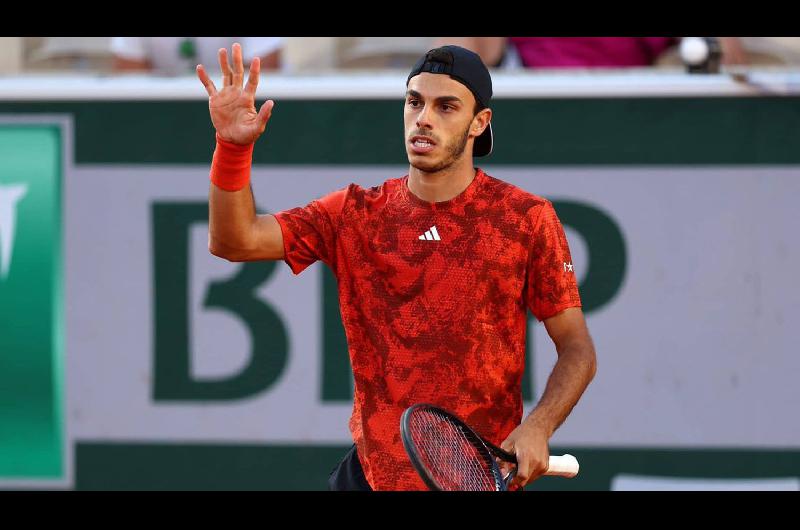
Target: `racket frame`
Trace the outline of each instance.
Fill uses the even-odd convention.
[[[433,491],[442,491],[441,487],[435,480],[425,464],[423,464],[419,456],[417,447],[411,436],[411,428],[410,423],[412,415],[419,409],[427,409],[445,417],[461,429],[470,441],[484,457],[486,461],[490,463],[496,486],[496,491],[507,491],[508,484],[515,474],[513,471],[504,479],[497,463],[493,455],[512,463],[517,463],[515,455],[507,452],[492,444],[476,433],[473,429],[452,413],[440,407],[424,403],[419,403],[407,408],[401,416],[401,438],[407,454],[413,466],[427,486]]]

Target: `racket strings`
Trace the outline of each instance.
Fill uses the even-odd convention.
[[[482,442],[458,424],[452,422],[449,418],[434,411],[424,410],[415,415],[409,425],[412,438],[417,448],[418,455],[443,490],[459,490],[474,491],[497,490],[499,487],[488,456],[482,446]]]

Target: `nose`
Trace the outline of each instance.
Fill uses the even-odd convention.
[[[423,128],[432,129],[432,124],[430,118],[431,114],[431,110],[429,105],[425,104],[418,114],[416,121],[417,128]]]

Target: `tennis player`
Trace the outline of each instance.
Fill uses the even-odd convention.
[[[400,416],[407,406],[423,401],[450,410],[489,440],[518,456],[518,471],[511,489],[517,489],[543,475],[549,458],[549,439],[570,413],[596,372],[595,350],[584,320],[572,259],[562,226],[550,201],[499,180],[473,165],[473,157],[489,156],[493,147],[490,73],[475,53],[453,45],[433,49],[420,58],[408,76],[404,110],[404,141],[410,167],[406,175],[367,189],[353,184],[301,206],[274,214],[256,215],[250,179],[253,144],[264,131],[275,103],[268,99],[257,112],[254,98],[260,71],[259,59],[252,60],[246,85],[240,44],[233,44],[231,65],[225,48],[218,51],[224,86],[218,90],[201,64],[196,70],[209,95],[209,107],[217,141],[211,168],[209,252],[230,261],[284,260],[296,275],[319,259],[332,269],[338,281],[341,311],[355,382],[353,410],[349,425],[355,444],[329,478],[331,490],[410,490],[427,489],[407,458],[400,437]],[[559,354],[541,399],[524,421],[521,391],[528,309],[543,323]],[[365,148],[375,139],[364,137]]]

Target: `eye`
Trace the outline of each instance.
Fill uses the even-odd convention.
[[[441,108],[445,111],[451,111],[455,110],[455,107],[451,105],[447,104],[443,104]]]
[[[416,108],[418,107],[420,103],[419,100],[415,99],[409,99],[408,101],[408,105],[414,108]]]

